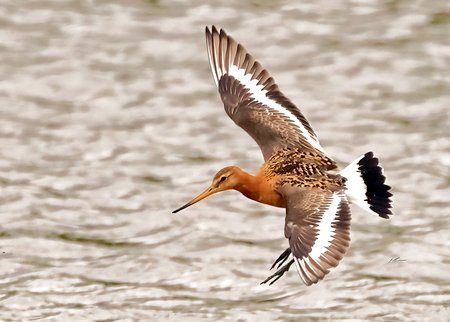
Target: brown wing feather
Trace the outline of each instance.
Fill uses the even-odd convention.
[[[219,82],[219,92],[224,105],[225,110],[229,116],[235,123],[246,131],[257,143],[262,151],[265,160],[267,160],[277,151],[285,147],[300,147],[306,151],[311,151],[318,153],[316,149],[312,148],[307,142],[304,137],[296,128],[289,126],[290,122],[283,114],[272,112],[268,112],[268,107],[254,100],[247,89],[238,81],[231,76],[223,75]]]
[[[266,160],[277,150],[287,146],[296,147],[326,155],[309,123],[299,110],[280,90],[272,77],[244,48],[222,30],[219,31],[213,26],[211,31],[206,27],[206,38],[208,54],[212,72],[227,114],[257,142],[261,149]]]
[[[336,267],[348,249],[350,238],[349,232],[351,217],[349,205],[343,190],[332,191],[315,188],[300,187],[284,184],[278,190],[287,202],[285,229],[285,236],[289,241],[290,247],[293,254],[298,272],[305,284],[310,285],[319,281],[328,273],[330,268]]]

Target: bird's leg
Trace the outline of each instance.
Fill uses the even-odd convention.
[[[274,279],[268,284],[271,285],[277,281],[278,279],[282,277],[284,273],[288,271],[290,267],[294,262],[294,259],[291,259],[290,261],[279,269],[272,275],[262,282],[261,283],[261,284],[265,284],[272,279]],[[283,263],[286,260],[289,255],[289,254],[283,259]]]
[[[288,271],[293,262],[293,260],[289,262],[289,263],[282,267],[281,267],[286,261],[291,253],[291,249],[287,248],[275,261],[272,265],[270,269],[273,269],[276,265],[278,270],[274,274],[270,276],[264,281],[261,284],[265,283],[269,281],[273,278],[276,278],[268,285],[271,285],[279,279],[284,273]]]
[[[289,248],[287,248],[276,260],[272,265],[270,269],[270,270],[274,268],[277,264],[278,263],[279,263],[277,267],[278,268],[286,261],[288,257],[291,253],[291,249]]]

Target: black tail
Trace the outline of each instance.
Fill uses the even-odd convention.
[[[378,158],[374,157],[373,152],[369,152],[364,155],[353,162],[343,170],[341,171],[341,175],[347,178],[347,195],[352,203],[353,202],[365,210],[376,213],[383,218],[389,218],[389,215],[392,215],[392,202],[391,198],[393,194],[388,191],[392,188],[385,184],[386,179],[380,166]]]
[[[392,208],[392,200],[389,198],[393,195],[388,191],[392,188],[384,183],[386,179],[380,166],[378,158],[374,157],[373,152],[367,152],[364,156],[358,163],[361,176],[367,188],[366,195],[367,199],[366,199],[370,206],[370,209],[377,213],[380,217],[387,218],[392,214],[390,208]]]

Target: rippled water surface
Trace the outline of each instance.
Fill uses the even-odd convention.
[[[0,275],[0,320],[104,321],[109,320],[202,321],[387,320],[444,321],[450,318],[450,8],[448,1],[264,1],[181,2],[171,1],[3,1],[0,7]],[[204,41],[204,25],[222,26],[270,70],[284,92],[303,109],[328,153],[342,165],[371,149],[380,157],[395,194],[395,216],[388,222],[353,208],[352,243],[346,258],[320,284],[304,287],[294,269],[271,287],[258,284],[268,276],[271,263],[288,245],[283,235],[284,211],[255,203],[234,192],[222,193],[175,215],[170,213],[208,185],[214,172],[224,166],[236,164],[251,172],[259,168],[263,160],[256,144],[225,115],[209,69]]]

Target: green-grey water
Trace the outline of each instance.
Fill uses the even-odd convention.
[[[63,321],[306,321],[310,320],[449,321],[450,313],[450,8],[448,1],[237,1],[21,1],[5,0],[0,9],[0,321],[48,320]],[[260,205],[234,192],[222,193],[176,214],[170,213],[205,188],[218,168],[235,164],[252,173],[262,164],[261,154],[255,143],[229,119],[224,112],[209,69],[204,38],[204,26],[216,24],[238,40],[270,71],[284,93],[303,110],[328,153],[342,166],[369,150],[379,156],[394,192],[395,215],[389,220],[382,220],[353,207],[352,244],[344,260],[319,284],[309,287],[303,286],[294,268],[273,286],[259,285],[271,272],[267,269],[288,244],[283,235],[284,210]]]

